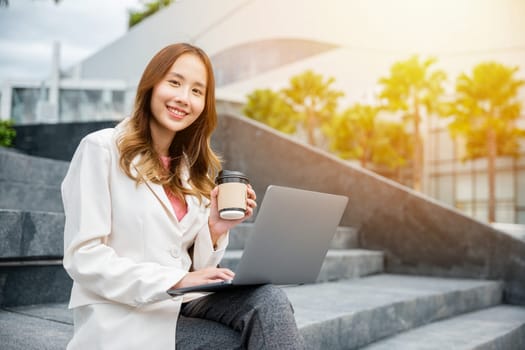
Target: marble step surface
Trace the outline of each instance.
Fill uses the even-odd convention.
[[[350,279],[384,272],[384,257],[382,252],[360,249],[332,249],[327,252],[317,280],[318,283],[331,281],[335,281],[343,279]],[[234,271],[242,255],[242,250],[233,250],[231,251],[226,251],[225,255],[220,265],[226,267]]]
[[[502,283],[494,281],[382,274],[351,280],[346,280],[330,283],[287,288],[286,291],[295,309],[296,319],[309,349],[359,349],[375,341],[427,324],[469,312],[499,305],[502,299]]]
[[[9,209],[16,209],[29,211],[33,210],[37,211],[62,212],[63,210],[60,192],[60,185],[68,169],[69,162],[55,160],[31,156],[16,152],[0,147],[0,208]]]
[[[419,327],[377,342],[363,348],[367,350],[435,350],[449,349],[462,350],[473,350],[505,349],[512,350],[525,349],[525,307],[509,305],[498,305],[490,308],[468,313]]]
[[[381,274],[362,278],[319,284],[283,288],[293,304],[297,323],[309,349],[359,349],[380,344],[375,342],[392,340],[407,334],[448,322],[457,323],[459,327],[468,328],[469,316],[481,312],[492,325],[487,328],[500,328],[501,333],[486,331],[485,341],[498,343],[502,333],[518,333],[507,342],[523,340],[524,329],[523,308],[501,304],[502,286],[500,282],[461,279]],[[0,335],[3,350],[64,349],[73,331],[72,314],[65,303],[11,307],[0,309]],[[463,345],[463,339],[441,339],[431,338],[436,342],[431,349],[451,349]],[[409,339],[398,349],[411,349]],[[522,349],[519,347],[493,347],[492,349]],[[489,349],[466,346],[457,349]],[[486,327],[481,321],[477,327]],[[490,311],[496,311],[493,318]]]
[[[14,209],[0,209],[0,255],[0,259],[34,259],[61,258],[63,254],[63,244],[64,214],[59,212],[29,211]],[[331,249],[344,249],[359,248],[358,235],[355,229],[348,227],[338,227],[330,246]],[[254,229],[254,223],[242,223],[231,230],[230,235],[228,250],[236,250],[243,249],[246,241]]]
[[[47,303],[64,302],[68,300],[72,282],[63,268],[61,258],[51,260],[21,261],[0,261],[0,305],[23,305]],[[354,249],[352,250],[329,250],[321,269],[318,279],[318,283],[336,280],[354,278],[383,272],[383,252]],[[243,252],[239,250],[227,251],[221,265],[234,270]]]

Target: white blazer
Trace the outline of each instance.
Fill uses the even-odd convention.
[[[217,265],[223,257],[228,241],[228,234],[222,237],[214,250],[207,224],[209,213],[206,203],[200,204],[195,197],[187,196],[188,213],[182,220],[178,221],[162,186],[150,182],[138,185],[120,169],[116,138],[123,126],[119,125],[115,128],[98,131],[86,136],[79,144],[62,185],[62,195],[66,219],[64,237],[64,267],[74,281],[69,306],[74,309],[74,335],[67,349],[132,349],[175,350],[175,331],[182,298],[171,298],[165,291],[186,275],[191,266],[196,269]],[[194,244],[193,256],[189,256],[188,249]]]

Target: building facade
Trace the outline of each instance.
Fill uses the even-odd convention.
[[[26,83],[7,82],[2,90],[2,118],[9,116],[17,123],[60,122],[83,120],[117,120],[130,112],[135,88],[143,69],[152,55],[161,48],[173,42],[189,42],[203,48],[211,56],[217,80],[217,99],[241,104],[252,90],[264,88],[278,89],[286,85],[291,77],[310,69],[324,76],[335,78],[334,88],[345,92],[345,97],[340,102],[340,109],[357,102],[373,103],[380,77],[388,75],[391,65],[416,53],[423,57],[437,57],[437,67],[446,71],[451,81],[460,73],[470,71],[476,64],[486,61],[496,61],[507,65],[521,67],[517,76],[525,80],[525,23],[519,13],[525,13],[525,2],[518,0],[464,0],[460,2],[449,0],[429,3],[416,0],[369,0],[328,0],[321,3],[311,0],[179,0],[131,29],[127,34],[92,55],[68,71],[53,75],[49,81]],[[462,162],[460,145],[451,140],[445,125],[427,126],[424,189],[425,193],[482,221],[486,221],[487,201],[486,160]],[[496,221],[525,224],[525,157],[514,159],[498,159]],[[525,102],[525,92],[522,88],[520,99]]]

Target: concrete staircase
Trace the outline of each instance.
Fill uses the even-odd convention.
[[[525,349],[525,307],[503,304],[504,284],[496,280],[401,275],[386,272],[384,252],[362,249],[360,233],[354,227],[342,226],[337,231],[316,284],[284,287],[294,307],[297,323],[310,349]],[[5,350],[32,349],[64,349],[73,331],[72,313],[66,306],[72,282],[61,267],[63,223],[64,219],[59,200],[58,186],[67,168],[66,162],[38,158],[0,149],[0,280],[0,348]],[[222,265],[234,268],[239,259],[246,240],[254,227],[251,223],[241,225],[232,231],[228,250]],[[41,174],[50,174],[54,176],[42,175],[37,182],[31,180]],[[31,198],[39,198],[38,203]]]

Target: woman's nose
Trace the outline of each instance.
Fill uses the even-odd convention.
[[[175,95],[175,101],[178,103],[186,105],[189,103],[189,93],[190,93],[189,89],[181,88],[183,89],[178,89]]]

